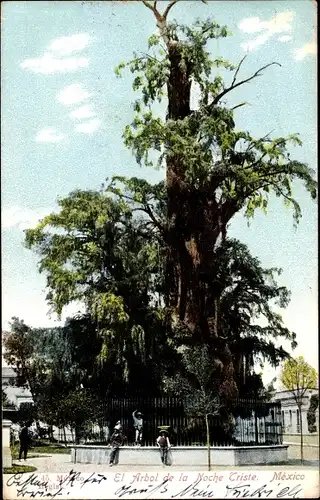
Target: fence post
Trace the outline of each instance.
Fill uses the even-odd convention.
[[[259,444],[258,433],[258,423],[257,414],[257,410],[255,407],[254,411],[255,427],[255,442],[257,446]]]

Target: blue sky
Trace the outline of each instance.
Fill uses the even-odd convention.
[[[164,173],[138,167],[122,141],[123,128],[133,118],[132,102],[136,97],[131,88],[131,74],[119,79],[114,75],[114,67],[123,60],[130,60],[133,51],[147,52],[147,37],[155,30],[155,24],[150,11],[139,2],[52,2],[6,2],[2,4],[2,316],[2,327],[7,329],[11,316],[17,315],[33,326],[45,326],[55,323],[56,318],[47,316],[48,309],[45,302],[45,278],[37,273],[37,256],[23,248],[23,228],[33,226],[38,219],[55,208],[57,196],[62,197],[77,188],[86,189],[99,188],[107,176],[115,175],[142,176],[154,181],[163,178]],[[197,17],[212,17],[221,24],[227,24],[234,36],[209,43],[214,56],[222,56],[236,63],[247,53],[241,75],[245,78],[267,63],[277,60],[282,67],[271,67],[260,77],[235,92],[230,99],[231,104],[248,100],[251,105],[237,110],[237,128],[251,131],[253,135],[262,136],[271,131],[276,136],[299,132],[304,145],[294,149],[292,156],[316,169],[316,56],[315,35],[316,13],[315,4],[310,0],[254,2],[210,1],[207,6],[198,1],[179,2],[172,11],[172,17],[189,24]],[[284,268],[280,281],[292,291],[292,302],[283,315],[286,325],[298,333],[299,346],[295,352],[303,354],[312,365],[318,366],[317,283],[317,206],[298,183],[294,191],[303,211],[303,218],[297,230],[293,228],[292,213],[277,199],[272,199],[268,216],[257,214],[249,227],[241,214],[236,215],[229,233],[248,244],[253,254],[260,258],[264,266],[276,266]],[[160,9],[168,2],[159,2]]]

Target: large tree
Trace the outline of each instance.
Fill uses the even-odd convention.
[[[155,395],[161,388],[163,375],[172,373],[178,369],[181,361],[178,351],[179,346],[201,344],[203,337],[192,337],[181,321],[169,327],[165,324],[166,306],[166,288],[164,284],[164,265],[163,252],[165,245],[151,218],[156,216],[160,224],[165,222],[165,194],[162,183],[151,187],[145,180],[115,178],[100,192],[76,192],[59,201],[61,210],[44,218],[36,228],[27,231],[27,246],[36,250],[40,257],[40,270],[47,275],[48,300],[58,313],[76,297],[86,303],[87,313],[69,319],[62,329],[40,336],[39,357],[47,360],[47,365],[57,359],[57,366],[50,369],[54,377],[53,391],[60,384],[66,388],[75,387],[81,383],[95,392],[99,399],[113,394],[136,393],[138,387],[145,394]],[[226,240],[216,251],[214,266],[215,284],[220,288],[220,338],[208,338],[212,358],[218,361],[215,365],[222,380],[221,387],[228,389],[228,367],[220,359],[224,344],[228,343],[234,366],[234,378],[241,396],[259,397],[264,394],[261,376],[254,374],[254,362],[267,360],[276,366],[289,355],[282,347],[276,347],[274,340],[278,338],[290,340],[295,347],[295,335],[282,325],[281,316],[272,308],[273,302],[285,308],[289,300],[289,291],[277,284],[275,277],[281,271],[277,269],[263,269],[258,259],[251,256],[247,247],[236,240]],[[61,362],[68,361],[68,387],[65,383]],[[263,316],[267,326],[255,322]],[[117,217],[112,207],[121,207]],[[106,207],[112,211],[113,218],[109,219]],[[96,303],[87,299],[95,296]],[[107,228],[100,224],[104,218]],[[44,356],[49,353],[50,361]]]
[[[219,345],[220,358],[226,367],[231,388],[235,389],[233,382],[232,357],[227,342],[219,342],[219,305],[221,290],[215,279],[215,252],[219,244],[226,236],[228,223],[236,213],[243,209],[247,217],[252,217],[256,209],[267,210],[270,193],[282,197],[286,205],[293,205],[295,222],[299,221],[301,214],[300,207],[292,192],[292,181],[301,179],[312,198],[316,198],[316,184],[313,171],[306,165],[290,157],[290,145],[302,145],[298,135],[271,138],[270,134],[256,138],[247,131],[236,130],[235,109],[246,104],[228,105],[228,97],[233,90],[251,82],[272,66],[281,66],[275,62],[267,63],[252,74],[241,77],[245,64],[246,56],[237,64],[232,64],[225,59],[212,57],[206,48],[208,41],[230,35],[227,28],[209,19],[196,21],[190,26],[168,21],[169,14],[178,0],[173,0],[160,11],[163,2],[141,1],[154,14],[158,31],[149,37],[149,54],[134,54],[134,59],[127,64],[122,62],[116,72],[128,66],[134,75],[133,88],[142,95],[135,103],[135,115],[132,124],[126,127],[124,134],[126,147],[131,148],[139,164],[164,166],[166,170],[167,219],[160,229],[167,246],[166,268],[168,300],[171,321],[182,323],[194,338],[207,342],[213,337]],[[191,109],[191,92],[194,85],[198,86],[200,94],[198,109]],[[166,103],[166,118],[152,112],[152,107],[157,101]],[[212,76],[216,67],[231,72],[231,77]],[[159,228],[159,222],[149,205],[150,216]]]
[[[60,211],[45,217],[37,227],[26,232],[26,246],[36,250],[40,256],[39,270],[47,274],[47,301],[59,315],[63,308],[74,300],[80,300],[85,306],[86,314],[70,320],[65,327],[72,345],[71,354],[75,362],[79,362],[79,355],[83,356],[82,369],[94,361],[94,369],[84,383],[100,387],[103,376],[109,381],[109,391],[104,384],[105,393],[157,393],[166,360],[170,360],[170,349],[167,344],[161,300],[161,247],[153,230],[149,228],[148,221],[137,217],[133,209],[126,202],[107,191],[76,191],[59,201]]]
[[[213,58],[206,48],[210,40],[228,36],[228,29],[209,19],[196,21],[191,27],[168,21],[169,14],[177,1],[170,2],[161,14],[158,8],[161,3],[142,1],[144,5],[154,14],[158,31],[149,38],[149,54],[135,54],[132,62],[119,64],[117,74],[128,65],[134,75],[133,88],[141,94],[134,104],[135,114],[133,121],[124,131],[124,142],[133,152],[139,164],[165,167],[166,181],[153,186],[143,179],[114,178],[105,193],[77,191],[60,201],[60,211],[45,218],[36,229],[27,232],[27,247],[36,249],[41,256],[40,270],[47,274],[48,300],[58,313],[73,300],[84,300],[88,312],[95,322],[102,342],[100,357],[104,363],[116,353],[119,369],[128,381],[130,371],[135,387],[144,381],[150,364],[166,359],[167,338],[178,333],[185,342],[210,344],[215,364],[220,369],[221,385],[229,395],[235,394],[243,366],[252,367],[252,357],[263,351],[267,359],[275,363],[285,355],[280,349],[276,350],[265,340],[268,335],[288,336],[279,319],[266,306],[268,299],[286,297],[278,290],[275,295],[267,286],[262,295],[256,294],[251,306],[233,308],[233,328],[226,332],[224,281],[217,277],[222,244],[226,239],[228,223],[237,212],[243,209],[246,217],[251,218],[257,209],[267,210],[269,197],[272,193],[283,198],[286,205],[293,205],[294,221],[299,222],[301,210],[292,193],[292,182],[301,180],[312,198],[316,198],[316,185],[311,168],[290,158],[291,145],[302,145],[298,135],[271,138],[270,134],[255,139],[248,131],[236,130],[235,119],[235,106],[228,105],[228,97],[233,90],[251,82],[276,62],[268,63],[250,76],[240,77],[246,58],[234,65],[222,58]],[[259,310],[268,318],[269,330],[251,324],[247,318]],[[251,300],[247,290],[240,286],[228,296],[235,300]],[[199,106],[193,110],[190,105],[192,88],[196,85],[199,90]],[[153,105],[158,101],[167,108],[166,115],[153,112]],[[232,76],[212,76],[217,68]],[[165,251],[165,284],[163,288],[162,260]],[[235,352],[234,347],[239,339],[244,352]],[[163,325],[166,318],[167,335],[163,335]]]

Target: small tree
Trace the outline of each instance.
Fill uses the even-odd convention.
[[[191,417],[204,419],[206,426],[206,432],[208,456],[208,470],[211,471],[211,459],[210,454],[211,442],[209,422],[209,417],[219,415],[223,405],[220,398],[220,393],[217,382],[216,373],[219,368],[213,363],[210,355],[208,346],[204,345],[191,349],[184,346],[182,354],[182,363],[185,370],[185,376],[179,375],[174,378],[165,380],[167,390],[181,396],[183,401],[186,414]]]
[[[304,360],[303,356],[298,356],[300,357],[288,359],[284,364],[280,379],[283,386],[293,394],[296,403],[298,407],[299,413],[300,438],[301,452],[301,463],[303,463],[303,440],[302,417],[302,410],[303,398],[308,390],[316,388],[318,378],[316,370]]]
[[[61,400],[58,409],[58,417],[60,424],[64,426],[69,425],[71,429],[74,429],[75,433],[75,443],[79,445],[80,438],[86,435],[87,427],[94,419],[94,415],[95,403],[89,391],[85,389],[76,389]]]

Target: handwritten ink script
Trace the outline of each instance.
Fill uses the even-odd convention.
[[[72,469],[68,474],[47,474],[35,473],[4,475],[4,498],[7,500],[23,498],[48,499],[56,498],[61,499],[124,499],[169,499],[256,498],[285,499],[311,498],[319,496],[319,483],[317,470],[276,471],[276,469],[258,471],[240,471],[196,472],[184,472],[172,471],[168,474],[163,471],[149,473],[145,472],[129,472],[83,473]]]

